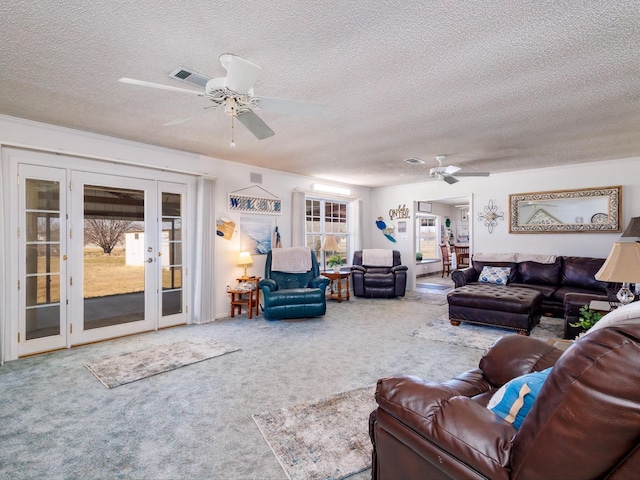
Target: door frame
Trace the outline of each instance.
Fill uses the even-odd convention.
[[[2,345],[2,361],[19,359],[18,327],[19,304],[16,297],[17,279],[19,278],[17,257],[18,243],[15,234],[19,221],[20,213],[16,208],[8,208],[17,197],[18,165],[23,163],[38,166],[48,166],[68,170],[68,179],[72,170],[76,170],[106,174],[119,174],[125,177],[133,177],[156,181],[185,184],[187,193],[185,197],[187,202],[195,201],[198,173],[179,172],[120,161],[113,159],[93,157],[84,157],[80,155],[53,152],[36,148],[24,148],[20,146],[0,145],[3,188],[7,187],[6,194],[3,190],[5,205],[4,213],[5,223],[4,261],[6,284],[3,291],[5,300],[4,311],[4,323],[0,338]],[[183,233],[185,237],[184,259],[185,271],[184,287],[185,309],[185,323],[191,323],[192,317],[189,306],[192,301],[193,285],[188,273],[192,269],[193,257],[190,253],[195,247],[195,235],[189,235],[189,229],[196,224],[196,205],[192,204],[186,209],[183,218],[185,229]]]

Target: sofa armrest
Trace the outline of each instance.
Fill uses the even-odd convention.
[[[324,290],[326,289],[330,282],[330,279],[321,275],[312,279],[309,284],[310,289],[311,288],[318,288]]]
[[[455,288],[458,288],[472,282],[476,282],[478,278],[478,274],[473,267],[466,267],[468,268],[454,270],[451,274],[451,278],[455,284]]]
[[[500,387],[512,379],[525,374],[543,370],[554,365],[563,352],[539,339],[515,334],[499,337],[484,354],[480,361],[479,366],[486,380],[495,387]]]
[[[363,274],[366,273],[366,268],[360,265],[354,265],[350,267],[351,273],[359,273]]]
[[[376,393],[376,398],[379,408],[412,431],[465,465],[489,478],[508,478],[508,467],[510,458],[511,440],[517,432],[513,426],[470,398],[457,395],[455,391],[445,386],[428,382],[412,377],[390,377],[379,380]],[[442,464],[442,468],[447,468],[447,461],[439,456],[432,461]],[[430,457],[430,452],[419,452],[426,457]]]
[[[394,273],[399,272],[406,271],[408,270],[408,266],[404,265],[399,265],[392,267],[390,270],[390,272]]]
[[[258,288],[260,288],[263,292],[264,293],[269,293],[278,289],[278,286],[275,280],[271,279],[261,279],[258,284]]]

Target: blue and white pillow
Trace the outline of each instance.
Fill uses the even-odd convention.
[[[489,283],[493,284],[506,285],[508,280],[509,275],[511,271],[511,267],[484,266],[480,274],[479,279],[479,283]]]
[[[506,421],[513,424],[516,429],[519,429],[526,416],[534,404],[536,398],[545,381],[552,369],[552,367],[545,370],[524,375],[515,378],[505,384],[496,392],[488,403],[487,408],[491,410]]]

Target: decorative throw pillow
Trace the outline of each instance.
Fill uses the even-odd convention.
[[[532,407],[537,396],[552,368],[552,367],[545,370],[524,375],[515,378],[505,384],[496,392],[488,403],[487,408],[491,410],[506,421],[513,424],[516,429],[519,429],[526,416]]]
[[[508,280],[509,275],[511,271],[511,267],[506,267],[484,266],[479,276],[479,282],[484,283],[488,283],[506,285]]]

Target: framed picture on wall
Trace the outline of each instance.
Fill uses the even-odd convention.
[[[418,211],[424,213],[431,213],[432,211],[432,204],[431,202],[427,202],[419,201],[418,204]]]
[[[406,233],[407,229],[407,225],[406,221],[399,221],[398,224],[398,232],[401,233]]]
[[[461,221],[464,222],[468,222],[468,215],[469,211],[465,209],[461,210]]]
[[[456,228],[456,243],[459,244],[468,244],[470,239],[469,232],[469,226],[467,225],[457,225]]]
[[[241,250],[248,251],[252,254],[258,255],[267,254],[272,248],[271,242],[273,230],[272,221],[271,217],[241,217],[240,222]]]

